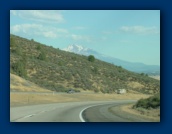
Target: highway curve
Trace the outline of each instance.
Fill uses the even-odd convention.
[[[139,121],[143,121],[145,120],[134,119],[126,118],[126,116],[122,116],[119,114],[115,114],[111,112],[110,112],[109,108],[113,106],[117,106],[134,102],[136,102],[132,100],[118,100],[114,101],[95,101],[79,102],[75,102],[59,103],[49,104],[33,105],[29,106],[11,107],[10,110],[10,122],[118,122]],[[117,113],[121,113],[119,112],[117,111]]]
[[[100,105],[88,108],[82,112],[82,116],[84,121],[87,122],[148,122],[150,121],[141,118],[135,115],[122,111],[121,111],[119,106],[124,105],[127,103],[119,102],[118,103],[108,104]],[[113,112],[111,109],[113,106]]]

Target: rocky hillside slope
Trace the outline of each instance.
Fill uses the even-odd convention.
[[[93,62],[89,61],[87,56],[83,56],[76,54],[68,52],[63,51],[53,47],[42,44],[33,40],[29,40],[24,38],[13,35],[10,35],[10,72],[26,79],[44,88],[55,91],[64,91],[67,89],[72,88],[79,91],[86,90],[92,90],[96,92],[111,93],[115,92],[116,89],[124,88],[129,91],[129,90],[133,90],[138,91],[144,93],[155,93],[160,92],[160,81],[151,78],[144,74],[140,74],[134,73],[124,69],[120,66],[116,66],[112,64],[101,61],[97,59]]]

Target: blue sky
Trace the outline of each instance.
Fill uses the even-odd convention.
[[[124,60],[132,62],[141,62],[150,65],[160,65],[160,10],[10,10],[10,33],[26,38],[34,40],[47,45],[62,49],[72,44],[81,45],[86,47],[91,48],[103,54]]]

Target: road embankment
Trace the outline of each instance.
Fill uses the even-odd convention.
[[[138,109],[134,109],[132,108],[133,104],[130,104],[126,105],[122,105],[119,107],[112,107],[109,109],[112,113],[117,115],[120,116],[126,115],[127,118],[137,119],[141,119],[146,120],[152,122],[160,122],[160,109],[141,109],[143,108]]]

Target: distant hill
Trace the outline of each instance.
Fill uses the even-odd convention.
[[[122,68],[121,66],[117,66],[97,59],[93,62],[89,61],[87,56],[81,55],[60,50],[56,48],[42,44],[33,40],[29,40],[24,38],[13,35],[10,35],[10,73],[17,75],[38,85],[41,87],[54,91],[60,92],[70,88],[71,88],[77,91],[90,90],[90,91],[106,93],[114,93],[118,89],[124,88],[129,91],[130,90],[137,91],[143,93],[155,93],[160,92],[160,81],[153,79],[142,73],[143,74],[134,73]]]
[[[118,59],[113,57],[107,56],[98,52],[95,51],[95,50],[88,48],[78,45],[69,45],[68,47],[63,49],[64,50],[69,52],[73,52],[81,55],[87,55],[85,56],[92,55],[93,55],[98,59],[102,60],[106,62],[113,63],[114,65],[121,66],[126,69],[134,72],[141,73],[145,73],[151,75],[160,75],[160,66],[156,65],[148,65],[141,63],[137,62],[139,63],[130,62]]]

